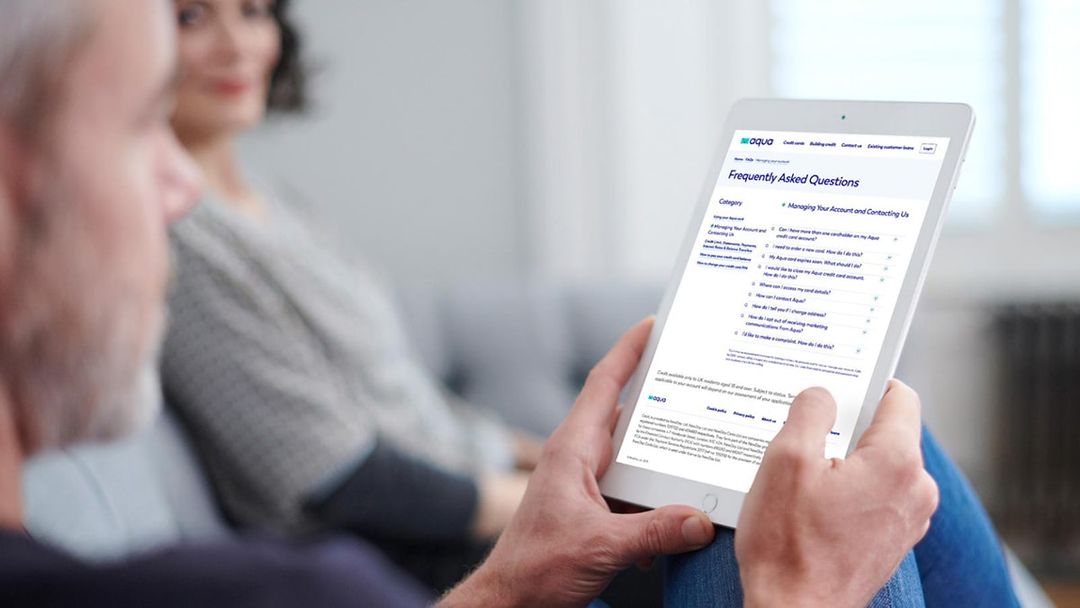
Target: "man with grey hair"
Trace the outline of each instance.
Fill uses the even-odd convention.
[[[11,264],[4,276],[4,304],[0,312],[0,365],[15,405],[32,409],[20,418],[23,447],[30,452],[79,440],[84,428],[97,436],[122,431],[152,417],[154,400],[145,398],[146,390],[154,388],[153,366],[145,365],[134,384],[130,378],[130,360],[148,361],[161,329],[161,309],[142,298],[116,299],[116,289],[131,290],[161,289],[161,283],[140,282],[126,250],[101,250],[88,236],[79,214],[59,212],[58,201],[71,201],[79,176],[53,171],[59,168],[93,172],[120,159],[104,154],[114,151],[107,141],[99,142],[96,167],[87,162],[67,163],[69,155],[80,153],[59,144],[54,135],[63,126],[52,116],[76,117],[59,111],[75,94],[63,80],[77,49],[85,44],[94,24],[87,4],[76,0],[55,0],[48,2],[7,2],[0,32],[0,110],[5,119],[0,131],[5,162],[27,155],[16,147],[49,157],[52,163],[21,162],[27,169],[8,195],[25,199],[10,222],[2,226],[5,263]],[[98,269],[118,262],[129,266],[121,284],[99,281]],[[122,194],[123,181],[97,185],[92,195],[105,197]],[[164,263],[164,253],[152,251],[159,266]],[[134,234],[135,225],[116,227]],[[94,201],[86,200],[87,210],[95,210]],[[63,323],[64,332],[57,331],[56,323]]]
[[[363,544],[347,539],[301,547],[257,540],[175,548],[126,563],[88,565],[29,539],[23,526],[20,473],[26,458],[45,450],[122,435],[152,416],[140,410],[139,371],[153,360],[163,321],[163,297],[169,271],[165,225],[185,212],[197,195],[198,179],[190,161],[177,144],[167,124],[175,72],[175,34],[168,0],[0,0],[0,605],[165,606],[421,606],[426,600],[416,586]],[[745,509],[736,549],[748,604],[801,598],[802,603],[865,604],[925,531],[936,503],[936,486],[920,465],[918,400],[909,388],[893,383],[873,425],[843,469],[822,458],[823,442],[835,416],[835,402],[821,389],[806,391],[792,406],[787,425],[771,445]],[[704,548],[715,531],[703,512],[679,505],[633,514],[613,514],[598,493],[596,481],[611,457],[611,431],[618,395],[640,357],[652,324],[647,320],[629,331],[594,369],[568,417],[548,442],[521,507],[484,564],[442,600],[445,605],[582,605],[598,594],[618,571],[656,556]]]

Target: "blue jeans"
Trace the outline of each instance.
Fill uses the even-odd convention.
[[[926,468],[938,484],[941,498],[939,508],[932,518],[928,533],[905,558],[894,575],[875,596],[870,605],[883,607],[958,606],[1018,606],[999,541],[986,513],[966,479],[947,457],[924,426],[922,437],[922,449]],[[743,596],[734,550],[734,531],[728,528],[718,528],[715,542],[705,549],[665,560],[665,604],[674,607],[719,606],[742,606]]]

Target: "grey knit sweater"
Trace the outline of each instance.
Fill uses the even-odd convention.
[[[171,230],[178,272],[169,298],[170,320],[162,357],[162,377],[167,398],[193,431],[194,439],[229,515],[244,524],[288,532],[310,528],[300,504],[314,490],[362,463],[378,441],[439,467],[468,474],[513,468],[511,440],[506,428],[490,415],[448,396],[412,355],[390,298],[368,272],[333,252],[298,212],[273,199],[265,220],[255,220],[210,197]]]

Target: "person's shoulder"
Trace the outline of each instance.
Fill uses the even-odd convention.
[[[176,281],[191,290],[208,280],[215,284],[223,282],[227,284],[250,281],[258,273],[253,271],[253,265],[259,256],[252,252],[255,248],[246,232],[233,224],[228,210],[224,208],[224,204],[210,196],[204,196],[197,207],[187,216],[176,222],[169,228],[170,246],[175,265]]]
[[[271,539],[254,539],[177,547],[118,567],[129,569],[135,581],[162,579],[174,581],[176,590],[195,587],[241,598],[275,598],[268,605],[292,606],[301,605],[337,606],[341,605],[426,606],[429,599],[415,582],[394,569],[381,555],[360,542],[347,538],[336,538],[318,543],[288,544]],[[247,604],[229,601],[230,606]],[[251,605],[264,605],[260,600]]]
[[[18,578],[29,572],[40,569],[68,569],[80,567],[80,562],[65,554],[25,535],[5,530],[0,532],[0,589],[4,588],[6,582],[13,578]]]
[[[0,551],[0,605],[159,606],[281,606],[314,605],[331,607],[341,605],[423,606],[429,600],[413,582],[391,568],[379,555],[355,541],[339,540],[300,546],[266,540],[232,541],[175,547],[132,560],[100,566],[83,563],[29,540],[14,542],[5,540]]]
[[[65,582],[69,579],[85,578],[86,566],[74,558],[23,535],[7,532],[0,532],[0,605],[7,606],[52,605],[62,604],[66,598],[73,605],[79,597],[71,594]],[[80,605],[93,606],[93,603],[79,601]]]

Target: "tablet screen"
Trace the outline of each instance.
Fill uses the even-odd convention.
[[[838,401],[838,417],[826,444],[826,457],[843,457],[848,449],[945,156],[949,138],[736,130],[676,292],[617,459],[621,463],[744,492],[748,492],[767,444],[784,424],[791,400],[805,387],[826,386]]]

